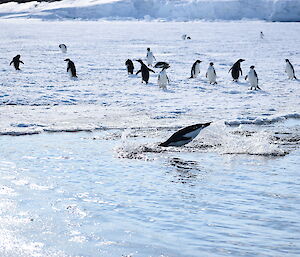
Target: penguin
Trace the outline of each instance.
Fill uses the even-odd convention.
[[[297,81],[297,78],[296,78],[293,66],[290,62],[289,59],[285,59],[286,63],[286,66],[285,71],[287,74],[289,79],[296,79]]]
[[[139,60],[135,60],[141,64],[141,68],[136,74],[136,75],[140,73],[141,71],[142,75],[142,83],[144,80],[146,84],[148,84],[149,78],[149,71],[153,72],[154,73],[156,72],[146,66],[141,59],[137,59]]]
[[[182,40],[186,40],[187,36],[188,35],[184,34],[181,36]]]
[[[62,52],[62,53],[66,53],[67,51],[67,46],[64,44],[60,44],[59,47]]]
[[[210,62],[210,64],[207,70],[206,74],[206,78],[208,78],[209,82],[214,85],[217,84],[216,79],[217,75],[216,77],[216,73],[213,65],[215,64],[212,62]]]
[[[196,78],[200,72],[200,63],[203,61],[197,60],[196,61],[192,66],[191,73],[191,77],[189,78]]]
[[[23,64],[24,64],[23,61],[20,60],[20,55],[16,55],[12,60],[10,63],[10,66],[13,62],[15,69],[16,70],[20,70],[19,66],[21,62]]]
[[[148,66],[152,66],[154,59],[156,62],[156,59],[153,54],[150,50],[150,48],[147,48],[147,53],[146,57]]]
[[[128,74],[133,74],[134,68],[133,62],[129,59],[125,62],[126,67],[127,65],[127,70]]]
[[[237,82],[240,74],[240,72],[242,76],[242,72],[241,65],[240,67],[241,62],[246,61],[243,59],[239,59],[230,69],[228,73],[231,71],[232,76],[233,80],[233,81]]]
[[[171,65],[168,64],[164,65],[158,76],[158,82],[159,88],[166,89],[167,89],[166,85],[170,83],[170,82],[168,77],[166,73],[166,68],[167,70],[170,66]]]
[[[263,39],[264,39],[264,34],[261,30],[260,34],[260,38]]]
[[[165,68],[163,67],[170,65],[166,62],[157,62],[154,66],[154,68]]]
[[[65,59],[64,61],[68,62],[67,68],[67,72],[69,72],[70,76],[74,78],[77,78],[75,64],[74,66],[74,62],[69,59]]]
[[[261,91],[261,89],[258,85],[258,77],[256,71],[254,70],[255,66],[250,66],[250,71],[249,71],[247,76],[246,74],[245,80],[249,79],[247,80],[249,81],[251,88],[250,86],[250,90],[254,89],[255,90],[260,89]]]
[[[188,35],[187,40],[191,40],[191,37],[189,36]]]
[[[179,130],[175,133],[166,141],[158,145],[163,147],[176,146],[182,146],[190,142],[199,134],[201,130],[207,127],[212,123],[211,122],[200,124],[198,124],[192,125]]]

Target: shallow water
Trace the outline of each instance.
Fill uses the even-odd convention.
[[[116,158],[118,147],[125,144],[122,140],[104,140],[96,139],[101,133],[81,133],[71,134],[48,134],[18,137],[3,136],[0,140],[5,149],[0,159],[1,185],[1,256],[96,256],[192,256],[296,256],[300,254],[299,235],[300,228],[299,177],[298,171],[299,157],[299,150],[280,158],[261,157],[244,155],[222,155],[211,152],[182,152],[146,153],[151,161]]]
[[[288,81],[284,72],[284,58],[291,58],[298,72],[300,34],[288,32],[299,30],[298,23],[235,22],[190,22],[186,23],[158,22],[56,22],[0,20],[0,33],[2,40],[0,47],[3,56],[0,60],[0,185],[0,256],[167,256],[171,257],[226,256],[300,256],[299,148],[300,136],[299,81]],[[126,58],[143,58],[149,45],[159,61],[169,61],[171,67],[168,71],[171,83],[165,92],[156,86],[157,74],[151,74],[149,86],[141,84],[139,76],[127,76],[124,64]],[[190,124],[213,121],[192,143],[180,148],[163,148],[157,146],[179,129]],[[238,84],[231,81],[228,71],[233,62],[242,57],[246,59],[243,69],[245,74],[249,66],[255,63],[263,91],[250,91],[242,78]],[[219,84],[213,87],[207,83],[204,74],[210,60],[215,63]],[[69,80],[63,60],[69,56],[78,67],[78,80]],[[191,64],[198,58],[203,60],[200,77],[194,80],[188,80]],[[15,72],[8,64],[11,58],[19,53],[25,63],[21,72]],[[60,54],[58,46],[62,42],[68,46],[68,54]],[[193,36],[191,41],[180,40],[183,32]],[[266,34],[264,42],[259,39],[260,29]]]

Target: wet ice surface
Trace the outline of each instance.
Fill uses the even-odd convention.
[[[300,138],[299,81],[288,81],[284,72],[284,58],[290,58],[298,75],[299,51],[299,23],[233,22],[200,22],[178,23],[138,22],[54,22],[1,20],[0,99],[0,142],[1,146],[0,167],[0,256],[7,256],[247,256],[296,256],[300,255],[299,232],[299,144]],[[166,92],[156,86],[157,74],[152,74],[148,86],[141,84],[139,77],[127,75],[124,64],[127,58],[144,58],[147,47],[151,47],[158,60],[170,62],[171,67],[168,71],[171,83]],[[156,146],[182,127],[196,123],[214,121],[192,143],[180,148],[163,148]],[[228,73],[231,64],[240,58],[246,59],[242,66],[245,75],[250,65],[255,65],[263,91],[250,91],[242,78],[238,84],[231,82]],[[207,83],[204,74],[210,61],[215,63],[219,85],[212,86]],[[76,62],[79,80],[70,80],[66,71],[65,57]],[[189,80],[190,67],[196,59],[202,60],[200,78]],[[8,65],[13,56],[21,53],[22,71],[17,73]],[[64,42],[68,47],[68,54],[62,54],[57,46]],[[192,41],[181,41],[181,34],[191,34]],[[266,36],[264,40],[259,39],[261,29]],[[32,135],[14,137],[9,135]]]

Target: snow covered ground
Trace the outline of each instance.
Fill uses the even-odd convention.
[[[271,23],[259,21],[219,22],[73,21],[49,21],[2,19],[0,23],[1,52],[0,65],[0,179],[1,189],[0,256],[7,256],[154,256],[298,256],[300,252],[299,237],[299,176],[298,172],[300,131],[300,81],[288,80],[284,71],[286,57],[294,64],[296,75],[300,76],[299,23]],[[151,48],[158,61],[167,61],[172,66],[167,72],[172,82],[164,92],[157,85],[157,74],[151,74],[149,85],[142,84],[140,76],[128,75],[124,64],[127,58],[145,58],[147,46]],[[178,129],[195,123],[213,121],[191,144],[181,148],[162,149],[156,145],[167,138]],[[243,78],[237,83],[232,82],[228,70],[239,57],[247,60],[241,65],[245,76],[250,66],[255,65],[262,91],[251,91]],[[210,85],[204,75],[210,61],[215,63],[218,85]],[[74,60],[78,73],[78,80],[71,80],[66,72],[65,57]],[[202,60],[200,77],[189,80],[191,66],[196,59]],[[21,54],[21,71],[16,72],[9,63],[16,54]],[[68,45],[68,53],[62,54],[57,46],[62,43]],[[181,40],[182,33],[191,36],[191,40]],[[260,31],[264,31],[265,39],[260,38]],[[136,72],[140,65],[134,61]]]
[[[11,3],[4,4],[0,6],[0,17],[8,18],[15,17],[20,17],[50,19],[99,19],[103,18],[108,19],[157,19],[186,21],[203,19],[208,20],[228,20],[255,19],[273,21],[300,21],[300,4],[299,0],[64,0],[59,2],[45,3],[31,2],[23,4]]]

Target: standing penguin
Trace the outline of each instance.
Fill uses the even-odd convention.
[[[65,59],[64,61],[68,62],[67,68],[67,72],[69,72],[70,76],[74,78],[77,78],[75,65],[74,62],[69,59]]]
[[[60,44],[59,47],[62,52],[62,53],[66,53],[67,51],[67,46],[64,44]]]
[[[263,39],[264,39],[264,34],[261,30],[260,34],[260,38]]]
[[[20,55],[16,55],[12,60],[10,63],[10,66],[13,62],[15,69],[16,70],[20,70],[19,66],[21,62],[23,64],[24,64],[20,59]]]
[[[203,61],[197,60],[196,61],[192,66],[191,71],[191,77],[189,78],[196,78],[200,72],[200,63]]]
[[[286,66],[285,71],[287,74],[289,79],[297,79],[295,75],[294,69],[292,64],[290,63],[289,59],[284,60],[286,61]]]
[[[129,59],[125,62],[125,64],[127,67],[128,74],[133,74],[134,68],[133,62]]]
[[[141,64],[141,68],[136,74],[136,75],[140,73],[141,71],[142,75],[142,83],[144,80],[146,84],[148,84],[149,78],[149,71],[153,72],[154,73],[156,72],[146,66],[140,58],[139,60],[135,60]]]
[[[258,77],[256,71],[254,70],[255,66],[250,66],[250,71],[249,71],[247,76],[246,74],[245,80],[249,79],[248,80],[249,82],[251,87],[250,88],[251,91],[254,87],[254,90],[261,89],[258,85]]]
[[[164,65],[158,76],[158,82],[159,88],[166,89],[167,89],[166,85],[170,83],[170,82],[168,77],[166,73],[166,68],[167,70],[170,66],[170,65],[166,63],[166,65]]]
[[[156,62],[156,59],[153,54],[150,50],[150,48],[147,48],[147,56],[146,54],[147,62],[148,66],[152,66],[152,65],[155,59]]]
[[[216,77],[216,73],[213,65],[214,65],[212,61],[209,66],[206,74],[206,78],[208,78],[209,82],[214,85],[217,84],[216,79],[217,75]]]
[[[235,63],[234,64],[230,69],[229,72],[231,71],[232,76],[233,80],[233,81],[237,82],[240,74],[240,72],[242,76],[242,72],[241,65],[240,67],[241,62],[245,61],[244,59],[240,59]]]

